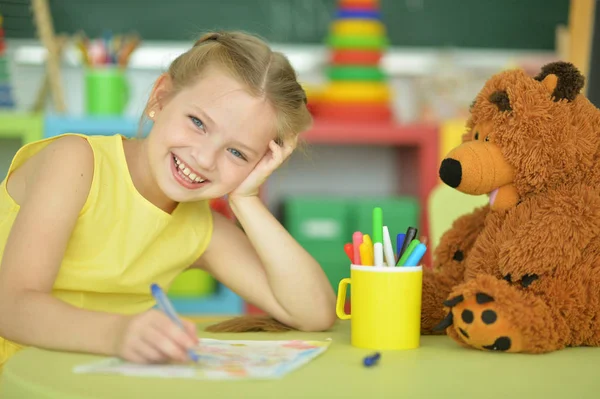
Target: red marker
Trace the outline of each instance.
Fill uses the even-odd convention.
[[[354,251],[352,243],[346,243],[344,246],[344,250],[350,261],[351,262],[353,262]]]

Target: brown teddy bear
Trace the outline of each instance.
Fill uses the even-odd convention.
[[[451,151],[441,163],[439,174],[444,183],[464,193],[477,195],[488,194],[490,200],[488,205],[458,219],[442,238],[434,256],[434,268],[425,270],[423,280],[422,329],[424,334],[444,331],[462,345],[483,350],[537,353],[548,352],[571,346],[600,346],[600,111],[580,92],[585,80],[571,63],[557,62],[544,66],[540,74],[533,78],[518,70],[505,71],[489,79],[473,103],[468,123],[469,133],[460,146]]]
[[[558,62],[546,65],[534,79],[519,70],[507,71],[494,76],[486,83],[473,104],[464,143],[452,151],[440,165],[440,177],[448,185],[468,194],[489,194],[490,204],[456,220],[450,230],[445,233],[435,251],[433,268],[423,269],[422,333],[426,334],[446,332],[462,345],[484,350],[541,353],[572,346],[600,346],[600,112],[580,92],[585,80],[570,63]],[[269,317],[244,316],[209,327],[209,331],[282,331],[290,329]]]

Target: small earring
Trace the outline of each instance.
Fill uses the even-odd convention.
[[[155,111],[151,111],[149,112],[149,116],[152,120],[153,119],[155,115]]]

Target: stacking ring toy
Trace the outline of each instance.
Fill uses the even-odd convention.
[[[340,103],[320,102],[314,109],[314,113],[315,117],[324,118],[335,119],[347,121],[390,121],[393,117],[393,113],[391,107],[386,103],[363,103],[359,102],[353,103]]]
[[[330,66],[327,70],[327,76],[333,81],[382,81],[386,79],[386,76],[380,68],[376,66],[368,66],[348,65],[346,66]]]
[[[387,37],[383,36],[371,36],[349,35],[330,35],[327,40],[330,47],[334,49],[383,49],[387,47],[389,43]]]
[[[383,55],[382,51],[363,49],[364,50],[356,49],[358,50],[350,49],[334,50],[331,55],[331,63],[335,65],[343,65],[347,64],[354,65],[372,65],[370,66],[378,65]]]
[[[381,36],[386,34],[385,26],[379,21],[359,20],[346,20],[342,19],[333,22],[331,26],[331,32],[333,35],[346,36],[360,35],[375,36]]]
[[[331,82],[325,89],[322,94],[322,101],[327,102],[338,102],[342,103],[353,102],[372,102],[383,103],[388,102],[391,98],[391,90],[387,84],[378,82]]]
[[[339,5],[339,9],[356,8],[379,8],[380,2],[379,0],[340,0]]]

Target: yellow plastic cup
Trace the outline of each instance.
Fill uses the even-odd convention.
[[[401,350],[414,349],[420,346],[421,301],[422,295],[422,267],[380,267],[352,265],[350,278],[342,279],[339,284],[336,308],[337,317],[344,320],[351,319],[351,343],[354,347],[377,350]],[[351,314],[345,313],[344,306],[348,284],[351,284]]]

